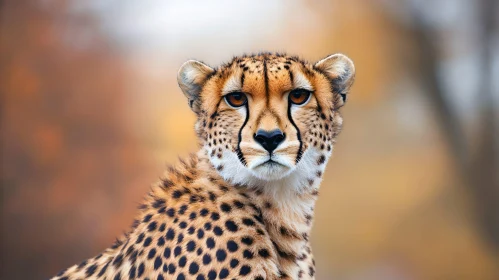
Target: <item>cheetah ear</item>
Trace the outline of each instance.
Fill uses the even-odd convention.
[[[182,65],[178,72],[177,79],[179,85],[185,96],[187,97],[189,105],[195,113],[199,113],[201,105],[201,101],[199,95],[204,84],[207,80],[215,71],[215,70],[203,63],[195,60],[189,60]]]
[[[326,75],[329,79],[332,86],[333,94],[338,94],[341,96],[341,100],[337,100],[339,101],[338,107],[343,106],[346,101],[348,92],[350,88],[353,83],[355,75],[355,68],[353,63],[351,59],[346,56],[342,54],[333,54],[315,63],[314,68],[319,71]]]

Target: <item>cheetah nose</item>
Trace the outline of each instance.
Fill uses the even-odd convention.
[[[270,153],[277,148],[280,143],[285,139],[285,135],[282,131],[278,129],[270,131],[266,131],[260,129],[254,135],[254,137],[255,141],[259,143],[262,147]]]

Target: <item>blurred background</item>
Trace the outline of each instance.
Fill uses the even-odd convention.
[[[316,210],[313,244],[317,265],[317,279],[368,280],[469,279],[498,280],[499,276],[499,70],[498,0],[403,0],[299,1],[295,0],[259,1],[67,0],[2,0],[0,4],[1,182],[1,279],[37,279],[49,277],[66,267],[98,254],[130,226],[138,204],[169,162],[198,149],[193,129],[194,117],[176,83],[176,71],[185,60],[195,58],[215,66],[237,55],[265,50],[297,54],[312,62],[335,52],[346,53],[356,63],[357,77],[344,113],[344,128],[326,172]]]

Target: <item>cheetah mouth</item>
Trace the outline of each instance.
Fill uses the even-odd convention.
[[[278,170],[288,169],[290,167],[286,165],[285,164],[271,158],[268,159],[258,164],[253,167],[254,170],[263,170],[261,169],[273,170],[277,171]]]
[[[258,167],[262,166],[275,167],[281,166],[285,167],[286,166],[278,162],[271,159],[270,159],[266,161],[257,166]]]
[[[282,162],[272,158],[267,157],[266,159],[261,159],[260,163],[255,165],[251,170],[254,175],[261,179],[266,180],[277,180],[288,175],[292,170],[292,168]]]

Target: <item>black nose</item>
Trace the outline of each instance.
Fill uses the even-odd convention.
[[[258,132],[254,135],[254,139],[265,149],[270,153],[277,148],[280,143],[285,139],[285,134],[280,130],[278,129],[270,131],[260,130],[256,131]]]

